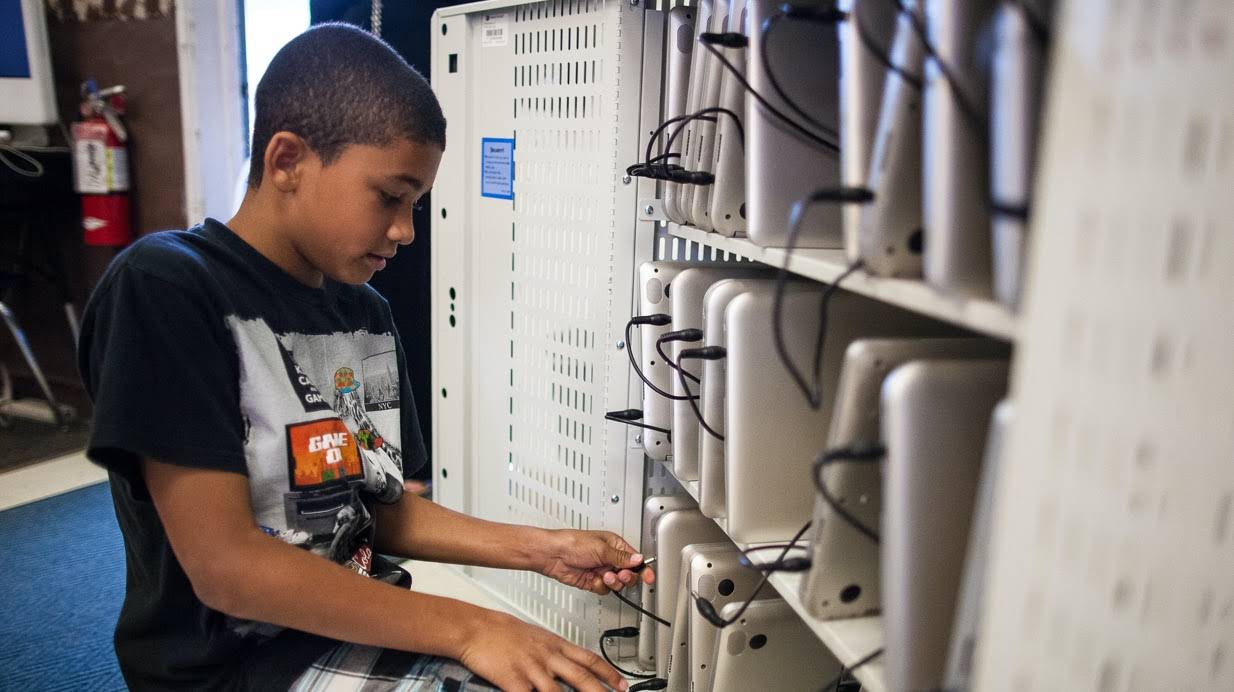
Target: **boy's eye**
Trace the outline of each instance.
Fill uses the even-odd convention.
[[[389,195],[383,191],[379,191],[379,196],[384,206],[391,207],[395,207],[400,205],[402,201],[402,197],[400,196]]]
[[[412,206],[412,211],[421,211],[425,208],[422,200],[417,200]]]

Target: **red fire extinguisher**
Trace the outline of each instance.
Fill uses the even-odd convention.
[[[92,79],[82,84],[81,121],[72,124],[74,155],[75,187],[82,200],[82,220],[85,244],[95,246],[122,246],[130,242],[132,235],[129,198],[130,180],[127,147],[128,133],[121,120],[125,109],[124,86],[115,86],[100,90]]]

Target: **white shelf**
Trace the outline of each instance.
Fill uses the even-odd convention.
[[[808,613],[800,598],[800,584],[806,573],[775,572],[768,581],[829,649],[841,664],[850,666],[883,646],[884,642],[882,618],[878,616],[826,621],[819,620]],[[883,659],[881,655],[851,673],[862,683],[862,692],[885,692],[886,688]]]
[[[831,652],[842,665],[850,666],[884,645],[882,618],[878,616],[825,621],[812,616],[806,609],[800,598],[800,585],[806,573],[773,572],[768,581]],[[881,656],[858,668],[851,674],[861,682],[863,692],[885,692],[886,688],[883,660]],[[700,481],[678,481],[695,502],[699,499]],[[727,522],[722,518],[713,520],[728,534]],[[669,475],[673,475],[672,463],[662,462]],[[745,544],[733,542],[744,550],[757,544]]]
[[[844,280],[843,288],[872,298],[1001,339],[1014,340],[1016,331],[1016,317],[1004,306],[993,301],[948,296],[919,280],[878,278],[859,270]],[[668,228],[671,235],[779,268],[784,265],[786,252],[780,248],[763,248],[743,238],[732,238],[686,226],[669,223]],[[789,270],[795,274],[826,283],[832,282],[848,268],[849,264],[843,249],[797,249],[789,259]]]

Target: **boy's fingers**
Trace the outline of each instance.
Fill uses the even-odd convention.
[[[650,568],[641,571],[642,581],[647,584],[654,584],[656,577],[654,570]]]
[[[581,665],[563,656],[555,658],[552,665],[552,672],[560,679],[580,692],[605,692],[604,688],[593,674]]]
[[[548,673],[542,669],[530,671],[529,677],[531,684],[535,692],[559,692],[560,688]]]
[[[632,547],[628,551],[618,547],[610,547],[606,559],[608,565],[618,568],[631,567],[641,563],[642,559],[641,555],[634,553]]]
[[[575,662],[589,670],[596,677],[615,689],[621,690],[625,681],[621,674],[603,660],[600,655],[592,651],[578,647],[568,647],[564,653]]]

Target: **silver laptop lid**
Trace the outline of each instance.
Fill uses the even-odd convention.
[[[707,52],[696,44],[699,34],[712,31],[712,22],[714,14],[714,0],[700,0],[693,8],[695,12],[693,41],[694,45],[690,58],[689,85],[683,115],[698,112],[705,77],[705,59]],[[689,222],[688,209],[684,204],[683,193],[687,186],[675,183],[666,183],[664,187],[664,208],[669,218],[675,222],[684,224]],[[674,145],[672,151],[681,154],[680,163],[684,166],[690,155],[689,124]],[[670,125],[665,134],[665,142],[677,125]]]
[[[929,283],[950,294],[988,298],[992,293],[992,265],[990,232],[987,136],[985,120],[988,114],[985,72],[978,67],[975,47],[978,33],[997,4],[992,0],[927,0],[926,13],[930,39],[938,55],[959,83],[953,85],[942,75],[936,60],[927,60],[925,69],[923,171],[923,208],[927,249],[924,261],[924,275]]]
[[[842,0],[837,6],[848,14],[848,19],[838,25],[841,76],[840,87],[841,182],[845,187],[864,187],[867,183],[883,91],[886,69],[865,41],[873,42],[875,49],[889,54],[897,10],[895,3],[888,0]],[[857,237],[864,205],[850,204],[842,208],[844,243],[850,261],[857,259]]]
[[[924,239],[922,215],[922,88],[925,48],[913,26],[913,20],[907,12],[921,13],[911,0],[907,4],[909,10],[898,17],[890,61],[905,73],[889,73],[885,83],[873,155],[867,186],[874,194],[874,200],[866,206],[857,240],[856,250],[866,269],[874,275],[918,279],[922,274]]]
[[[681,551],[682,572],[677,586],[676,609],[671,620],[671,644],[668,648],[664,676],[668,682],[666,689],[675,692],[689,692],[691,688],[691,651],[690,644],[696,633],[691,615],[696,609],[691,595],[694,591],[694,582],[691,572],[694,558],[702,552],[728,549],[736,550],[730,541],[687,545]]]
[[[995,210],[992,216],[992,238],[994,293],[999,301],[1013,308],[1018,305],[1023,271],[1027,219],[1005,210],[1018,208],[1026,210],[1031,196],[1044,84],[1045,46],[1031,28],[1031,21],[1050,21],[1049,2],[1044,2],[1045,7],[1032,10],[1017,3],[1005,3],[999,8],[995,28],[995,48],[992,62],[990,92],[990,173],[991,197],[1004,211]],[[1028,13],[1036,10],[1035,20]]]
[[[965,561],[949,652],[945,682],[946,689],[964,690],[971,689],[975,650],[980,634],[981,604],[984,592],[986,566],[989,558],[989,546],[993,520],[993,498],[1006,443],[1014,420],[1014,408],[1010,401],[1004,400],[997,405],[994,411],[980,479]]]
[[[1008,361],[984,361],[916,361],[895,369],[885,382],[882,395],[882,430],[887,450],[885,466],[882,548],[883,619],[886,641],[887,689],[906,690],[938,689],[942,684],[977,487],[992,410],[1007,391]]]
[[[721,83],[720,106],[736,114],[741,120],[740,126],[728,114],[719,115],[715,148],[715,182],[710,192],[711,204],[709,214],[711,229],[726,236],[744,235],[746,227],[745,153],[747,144],[742,137],[746,115],[746,89],[730,71],[721,66]],[[749,36],[748,21],[748,0],[734,0],[730,9],[730,29]],[[747,48],[722,48],[721,52],[742,76],[746,75]]]
[[[689,580],[691,592],[709,601],[718,614],[730,603],[742,603],[752,596],[762,577],[761,572],[741,564],[741,553],[735,545],[698,550],[690,561]],[[699,613],[696,607],[690,609],[690,690],[711,690],[715,646],[721,631]],[[779,598],[774,588],[765,586],[757,594],[756,599],[772,599]]]
[[[727,692],[763,690],[775,690],[812,692],[818,690],[840,673],[841,665],[796,612],[782,598],[753,601],[740,620],[722,630],[715,647],[713,690]],[[733,602],[721,611],[721,616],[732,617],[741,604]]]
[[[885,377],[895,368],[913,360],[942,357],[955,359],[1008,357],[1010,347],[998,341],[976,338],[936,338],[928,339],[863,339],[852,342],[846,351],[837,389],[828,442],[830,449],[880,445],[880,394]],[[808,610],[817,617],[827,619],[862,616],[876,612],[881,608],[879,545],[839,516],[820,498],[815,499],[810,549],[812,567],[802,582],[802,599]],[[860,523],[877,533],[882,506],[882,463],[836,463],[824,470],[821,477],[831,496]]]
[[[818,188],[832,188],[840,185],[839,151],[839,59],[836,27],[826,23],[778,20],[769,32],[763,30],[764,22],[780,11],[780,0],[751,0],[750,7],[749,79],[751,86],[779,110],[795,120],[802,120],[775,92],[763,60],[763,44],[774,77],[788,96],[818,124],[802,123],[809,131],[837,146],[827,149],[798,133],[768,111],[752,97],[747,100],[746,132],[749,139],[747,157],[747,233],[751,241],[763,247],[785,247],[787,238],[789,216],[793,204]],[[840,248],[843,242],[839,205],[814,205],[804,218],[797,246]],[[798,3],[801,8],[823,8],[829,3],[817,1]]]
[[[695,503],[688,495],[650,495],[644,502],[641,541],[638,550],[647,558],[656,556],[655,527],[659,519],[667,512],[694,507]],[[646,668],[653,668],[655,664],[655,644],[660,625],[646,615],[640,614],[639,618],[640,636],[638,642],[638,653],[640,665]],[[657,583],[650,584],[641,583],[641,603],[654,608]]]
[[[656,528],[657,556],[657,579],[662,585],[656,593],[654,613],[675,613],[677,608],[677,585],[681,583],[682,574],[681,551],[687,545],[698,543],[724,542],[729,540],[723,531],[710,519],[704,516],[696,509],[684,509],[666,513],[659,521]],[[657,640],[656,664],[658,674],[663,675],[667,662],[667,654],[672,642],[669,637],[659,636]]]
[[[831,420],[834,395],[846,347],[855,339],[874,337],[955,335],[956,330],[924,317],[841,290],[831,300],[821,368],[823,396],[820,408],[812,409],[776,354],[773,331],[774,288],[757,287],[733,299],[726,313],[727,345],[726,420],[726,506],[729,533],[741,544],[787,540],[811,517],[815,494],[809,474],[813,460],[827,445],[827,430]],[[802,371],[810,378],[818,333],[821,286],[791,288],[784,301],[783,324],[787,350]]]
[[[643,263],[639,268],[639,315],[645,316],[660,313],[671,314],[670,285],[679,272],[696,265],[688,262],[661,261]],[[670,392],[672,380],[670,368],[656,352],[655,347],[656,340],[664,333],[671,330],[671,325],[659,326],[643,325],[632,328],[631,339],[637,339],[641,347],[636,357],[639,366],[647,380],[664,392]],[[671,430],[672,414],[671,401],[644,384],[642,400],[643,420],[645,424]],[[671,449],[669,437],[663,433],[643,429],[642,436],[647,455],[655,460],[662,461],[669,457]],[[629,343],[626,348],[633,348],[635,344]]]
[[[724,474],[725,442],[700,429],[699,440],[699,506],[704,515],[714,518],[725,517],[725,478]],[[758,279],[747,278],[721,280],[709,288],[704,298],[704,346],[726,347],[727,341],[724,313],[733,298],[755,285],[774,286],[774,278]],[[699,404],[705,420],[719,434],[724,435],[725,423],[724,410],[727,370],[726,359],[703,361],[703,382]]]
[[[751,263],[740,265],[690,268],[680,272],[673,282],[671,299],[673,319],[672,330],[677,331],[687,329],[704,329],[704,295],[715,282],[725,279],[751,277],[766,275],[767,269]],[[699,480],[698,460],[700,424],[689,399],[672,401],[672,435],[673,472],[679,481]],[[682,388],[680,376],[674,371],[672,375],[672,394],[682,397],[689,395],[700,397],[694,404],[701,402],[701,389],[705,386],[687,378],[689,392]],[[679,362],[681,352],[686,349],[701,347],[703,342],[674,341],[666,344],[665,350],[675,363]],[[689,358],[680,365],[690,375],[701,380],[705,361]]]

